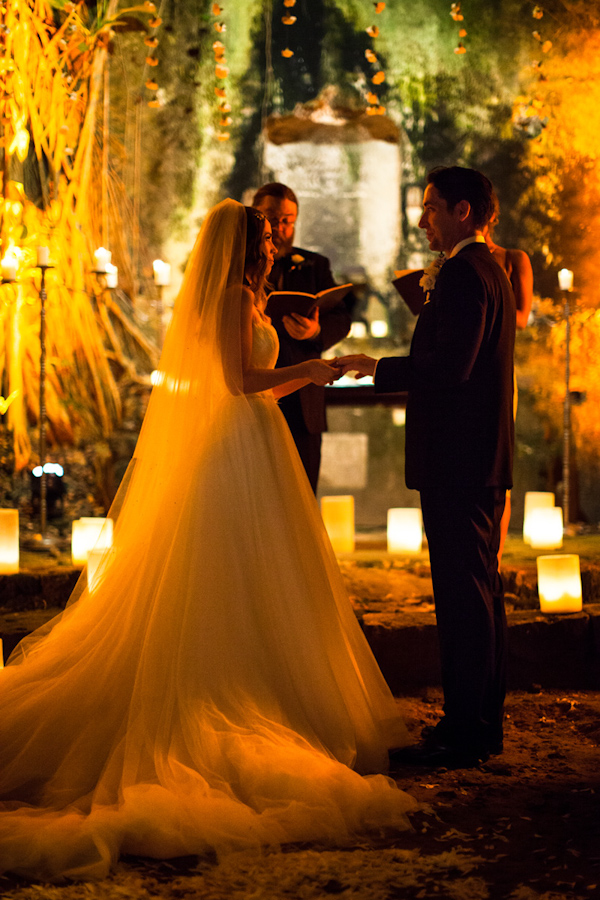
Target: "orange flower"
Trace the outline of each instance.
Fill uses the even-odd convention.
[[[214,16],[218,16],[222,13],[222,9],[217,3],[213,3],[212,8],[212,15]]]
[[[214,29],[219,33],[224,33],[226,30],[226,26],[225,24],[221,22],[222,23],[214,23]]]
[[[373,84],[382,84],[385,80],[385,74],[383,71],[379,71],[371,79]]]
[[[224,55],[225,51],[225,45],[220,41],[215,41],[212,46],[214,52],[216,57],[218,58]]]
[[[541,19],[543,17],[544,13],[542,9],[538,6],[535,6],[532,13],[532,16],[537,19]]]
[[[546,40],[542,45],[542,49],[541,47],[543,53],[547,53],[552,47],[553,45],[551,41],[550,40]]]
[[[289,58],[293,56],[294,52],[288,48],[286,48],[281,51],[281,55],[285,58]]]
[[[150,27],[155,28],[159,27],[162,23],[162,19],[158,17],[151,19],[148,23]]]
[[[467,32],[465,28],[460,28],[458,34],[460,38],[463,38],[467,36]]]
[[[376,14],[380,14],[385,8],[386,4],[385,2],[375,2],[374,4],[375,12]]]
[[[367,60],[373,64],[377,62],[377,57],[375,53],[370,49],[366,49],[365,52],[365,56]]]
[[[454,52],[456,54],[464,54],[466,53],[466,49],[462,44],[460,41],[458,45],[455,49]]]
[[[224,88],[219,87],[215,87],[215,93],[217,97],[221,98],[225,98],[226,96],[226,92]]]
[[[161,104],[160,100],[156,99],[155,99],[148,101],[148,106],[154,108],[160,108],[162,104]]]
[[[221,102],[223,103],[219,103],[219,108],[222,113],[227,113],[231,112],[231,108],[230,104],[226,102]]]
[[[284,6],[288,8],[292,8],[296,4],[296,0],[284,0]]]
[[[145,83],[146,88],[150,90],[158,90],[158,85],[155,81],[151,80],[147,80]]]
[[[291,15],[287,15],[283,17],[282,18],[282,23],[288,25],[292,25],[297,21],[297,17]]]
[[[143,5],[145,10],[152,13],[156,12],[156,7],[154,3],[149,0],[146,0]]]
[[[147,56],[145,61],[147,65],[152,66],[156,66],[158,65],[158,61],[157,59],[153,57]]]
[[[226,78],[229,73],[228,67],[218,63],[215,67],[215,74],[217,78],[222,79]]]
[[[370,26],[366,29],[366,33],[370,35],[371,37],[376,38],[379,36],[379,28],[376,26]]]
[[[159,42],[158,38],[154,37],[146,37],[144,41],[145,45],[146,45],[153,48],[157,46]]]
[[[219,125],[222,127],[226,127],[231,125],[232,123],[232,119],[230,116],[226,116],[220,120]]]
[[[371,104],[378,104],[378,97],[375,93],[371,92],[368,92],[366,96],[367,102]]]
[[[227,132],[223,132],[216,135],[216,136],[218,140],[224,142],[224,141],[228,141],[231,135]]]

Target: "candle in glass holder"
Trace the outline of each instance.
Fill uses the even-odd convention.
[[[342,495],[338,496],[325,496],[321,498],[321,510],[324,524],[333,548],[336,553],[353,553],[355,544],[354,521],[354,497],[350,495]]]
[[[561,507],[535,508],[529,514],[528,523],[529,543],[533,549],[558,549],[562,547],[563,541],[563,512]]]
[[[159,259],[155,259],[153,263],[154,282],[158,286],[170,286],[171,267],[170,264]]]
[[[538,589],[540,604],[540,608],[543,613],[567,613],[580,612],[582,608],[582,592],[579,557],[575,554],[557,554],[537,557]]]
[[[524,509],[523,532],[523,539],[525,543],[531,544],[530,531],[530,516],[535,509],[544,509],[553,508],[555,503],[555,495],[551,492],[530,492],[525,493]]]
[[[37,267],[47,267],[49,264],[50,252],[48,247],[44,246],[39,246],[36,248],[37,262]]]
[[[5,574],[15,573],[19,571],[19,513],[17,509],[0,509],[0,573]]]
[[[420,551],[422,546],[422,514],[420,508],[393,508],[388,510],[387,523],[387,543],[389,552],[402,552],[415,553]]]
[[[95,266],[95,270],[98,272],[106,272],[108,266],[111,262],[112,253],[104,247],[100,247],[94,252]]]

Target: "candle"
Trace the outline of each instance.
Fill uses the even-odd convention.
[[[15,281],[17,273],[17,262],[13,256],[6,255],[0,262],[2,279],[5,281]]]
[[[71,548],[73,565],[86,565],[88,557],[88,551],[106,549],[112,545],[113,523],[111,519],[104,518],[84,517],[72,522],[72,541]]]
[[[420,508],[393,508],[388,510],[387,523],[387,543],[389,552],[407,552],[412,553],[420,551],[422,546],[422,516]]]
[[[526,492],[524,504],[523,537],[523,541],[528,544],[531,544],[530,525],[530,518],[534,510],[553,508],[555,503],[555,496],[553,492]]]
[[[563,541],[563,512],[561,507],[532,509],[528,518],[529,543],[533,549],[558,549],[562,547]]]
[[[563,613],[580,612],[582,608],[582,592],[580,571],[579,556],[574,554],[542,556],[537,557],[538,589],[541,613]]]
[[[107,267],[111,262],[112,255],[110,251],[100,246],[94,253],[95,263],[95,268],[97,272],[107,272]]]
[[[323,520],[333,548],[336,553],[353,553],[355,544],[354,521],[354,498],[351,494],[342,496],[325,496],[321,498],[321,509]]]
[[[563,268],[558,272],[558,276],[559,286],[561,290],[569,291],[572,290],[573,284],[573,271]]]
[[[36,248],[37,258],[37,267],[47,267],[49,264],[49,258],[50,252],[48,247],[44,246],[39,246]]]
[[[4,574],[15,573],[19,571],[19,512],[15,509],[0,509],[0,573]]]
[[[108,262],[106,266],[106,277],[105,279],[107,288],[116,288],[118,285],[118,267],[109,262]]]
[[[170,283],[171,268],[170,264],[156,258],[153,263],[154,281],[157,286],[168,286]]]

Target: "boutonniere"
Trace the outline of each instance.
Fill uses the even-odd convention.
[[[419,287],[420,285],[427,294],[434,289],[436,280],[440,270],[446,260],[446,259],[442,251],[437,258],[433,260],[427,268],[425,268],[424,273],[419,282]]]
[[[290,267],[290,271],[295,270],[293,269],[301,268],[305,265],[309,264],[306,259],[306,258],[299,254],[296,253],[291,255],[290,261],[292,264]]]

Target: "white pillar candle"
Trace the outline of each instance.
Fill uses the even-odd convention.
[[[353,553],[355,544],[354,515],[354,497],[350,495],[342,495],[340,496],[325,496],[321,498],[321,510],[324,524],[330,539],[333,548],[336,553]]]
[[[539,556],[537,560],[538,588],[540,603],[540,608],[543,613],[565,613],[580,612],[582,608],[582,593],[579,556],[574,554],[556,554],[558,555]]]
[[[393,508],[388,510],[387,517],[387,544],[389,552],[403,552],[414,553],[421,551],[423,534],[422,523],[422,514],[420,508]]]
[[[94,253],[95,265],[95,270],[98,272],[107,272],[107,267],[111,262],[112,253],[103,247],[99,247]]]
[[[526,492],[524,504],[523,537],[525,543],[530,543],[529,524],[529,517],[534,509],[545,509],[554,507],[555,501],[555,495],[551,492]]]
[[[573,277],[574,279],[573,271],[563,268],[558,272],[558,276],[559,286],[561,290],[565,290],[569,291],[572,290],[573,284]]]
[[[74,565],[86,565],[89,551],[96,549],[105,549],[112,546],[113,524],[112,519],[108,518],[83,517],[72,522],[72,540],[71,545],[72,561]]]
[[[155,259],[153,263],[154,282],[158,286],[170,286],[171,270],[171,266],[170,264],[159,259]]]
[[[109,262],[106,266],[106,277],[105,275],[106,287],[113,289],[118,286],[118,267]]]
[[[44,246],[39,246],[36,248],[37,260],[37,267],[47,267],[49,264],[49,260],[50,252],[48,247]]]
[[[562,547],[563,541],[563,512],[561,507],[535,508],[529,513],[528,524],[529,541],[532,549],[558,549]]]
[[[1,274],[3,281],[12,281],[16,280],[17,270],[17,262],[15,257],[6,255],[0,262]]]
[[[0,509],[0,573],[5,574],[15,573],[19,571],[19,513],[17,509]]]

